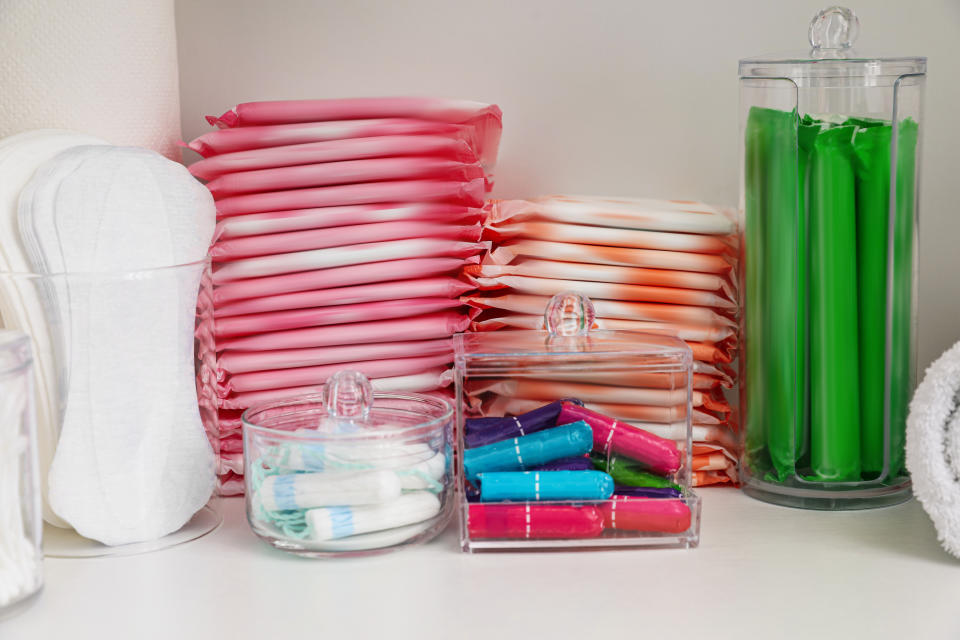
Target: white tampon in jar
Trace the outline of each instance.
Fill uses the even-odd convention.
[[[243,428],[247,519],[256,535],[276,548],[311,557],[371,554],[393,550],[431,539],[446,525],[452,512],[454,490],[451,454],[453,408],[449,402],[435,396],[397,393],[374,393],[365,375],[355,371],[342,371],[329,379],[322,394],[250,408],[242,416]]]

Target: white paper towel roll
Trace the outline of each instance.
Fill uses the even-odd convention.
[[[34,128],[65,128],[100,137],[113,144],[147,147],[179,161],[180,118],[174,0],[85,0],[76,2],[59,0],[0,0],[0,109],[0,138]]]

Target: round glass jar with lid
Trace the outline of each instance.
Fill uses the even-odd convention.
[[[833,6],[816,14],[808,30],[811,49],[801,54],[740,60],[741,201],[741,413],[745,439],[741,470],[744,491],[759,499],[791,506],[822,509],[855,509],[893,504],[910,498],[910,482],[904,467],[905,422],[916,375],[916,262],[917,194],[926,58],[866,55],[854,49],[861,25],[851,10]]]
[[[247,519],[256,535],[276,548],[304,556],[324,557],[374,554],[394,550],[431,539],[441,531],[450,517],[453,504],[451,445],[453,407],[443,398],[424,394],[374,393],[369,380],[360,372],[344,370],[329,379],[321,395],[250,408],[242,414],[243,428]]]

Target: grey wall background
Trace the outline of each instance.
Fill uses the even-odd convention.
[[[808,20],[828,1],[771,2],[762,0],[657,2],[636,0],[274,0],[177,0],[183,134],[188,139],[210,129],[202,118],[248,100],[391,95],[439,95],[495,102],[504,109],[504,129],[495,196],[512,197],[557,192],[687,198],[734,206],[738,199],[737,134],[738,93],[737,60],[743,57],[777,51],[805,49]],[[960,337],[960,217],[956,194],[960,176],[960,0],[885,1],[863,0],[851,5],[861,19],[860,50],[896,55],[929,56],[921,187],[920,266],[920,364],[922,368]]]

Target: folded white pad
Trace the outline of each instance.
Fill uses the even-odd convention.
[[[64,151],[39,168],[19,199],[20,234],[35,272],[57,274],[48,286],[49,304],[62,329],[68,372],[66,405],[62,431],[49,475],[50,504],[55,512],[84,536],[111,546],[154,539],[181,528],[208,500],[215,485],[215,458],[200,421],[193,376],[193,333],[196,298],[203,266],[161,269],[203,260],[216,222],[212,197],[183,167],[153,152],[137,148],[82,146]],[[133,275],[123,273],[158,268]]]

